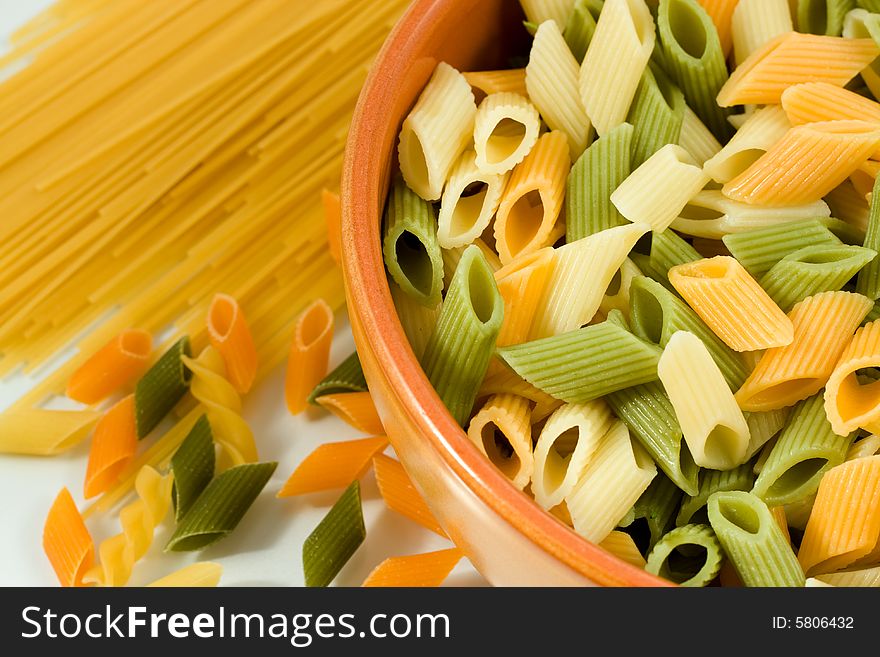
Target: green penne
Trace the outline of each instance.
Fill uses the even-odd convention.
[[[610,199],[611,194],[631,172],[631,153],[634,127],[626,122],[613,129],[589,146],[573,166],[568,177],[565,204],[567,234],[566,239],[570,243],[606,229],[627,224]]]
[[[688,331],[698,336],[706,346],[733,391],[738,390],[747,377],[749,372],[742,358],[723,343],[681,299],[657,282],[643,276],[633,279],[630,289],[630,320],[633,331],[636,335],[652,343],[664,348],[674,333],[678,331]]]
[[[770,269],[758,282],[784,312],[788,312],[797,302],[815,294],[826,291],[838,291],[861,270],[876,257],[876,251],[858,246],[833,246],[822,245],[805,247],[787,255]]]
[[[880,13],[880,0],[856,0],[856,4],[861,8],[865,9],[870,12],[875,13]]]
[[[222,539],[234,530],[270,479],[277,466],[277,462],[243,464],[226,470],[210,482],[180,521],[166,547],[166,551],[191,551],[200,550]]]
[[[805,581],[804,573],[788,541],[765,503],[753,494],[739,491],[714,493],[708,501],[708,517],[713,530],[742,582],[748,587],[802,587]]]
[[[880,298],[880,258],[875,258],[859,272],[856,288],[857,292],[873,300]],[[872,198],[866,235],[864,241],[864,247],[880,253],[880,182],[875,182]]]
[[[143,376],[138,382],[135,389],[135,416],[138,439],[142,439],[154,429],[188,391],[192,375],[181,359],[182,355],[191,356],[189,336],[184,336],[164,353],[159,359]]]
[[[645,276],[658,283],[668,290],[668,291],[677,296],[677,292],[668,280],[667,270],[660,269],[651,259],[649,255],[633,252],[628,256],[637,266]]]
[[[172,458],[170,467],[174,476],[173,497],[176,521],[179,522],[189,510],[202,492],[213,479],[215,466],[215,448],[211,428],[206,415],[202,415],[196,422]]]
[[[528,382],[551,396],[567,402],[580,403],[600,398],[610,393],[657,379],[657,365],[662,350],[637,337],[614,322],[606,321],[552,337],[499,349],[498,356]]]
[[[799,32],[818,35],[835,36],[841,35],[846,14],[856,6],[856,0],[797,0],[797,28]]]
[[[747,491],[751,489],[754,481],[754,476],[751,463],[745,463],[730,471],[704,470],[700,472],[699,490],[695,495],[684,497],[675,520],[676,527],[694,523],[706,522],[705,507],[710,496],[717,492],[736,491]]]
[[[865,319],[863,320],[862,325],[880,319],[880,303],[876,302],[872,308],[869,312]]]
[[[864,242],[864,234],[854,225],[842,220],[832,217],[818,217],[817,220],[843,243],[849,245],[862,246]]]
[[[596,23],[603,4],[602,0],[575,0],[573,10],[565,27],[563,35],[568,46],[578,63],[582,63],[583,60],[596,28]]]
[[[359,481],[354,481],[343,493],[327,514],[304,542],[302,552],[305,585],[309,587],[325,587],[329,585],[362,543],[366,535],[362,511]]]
[[[701,260],[702,256],[687,242],[673,230],[668,229],[659,233],[652,234],[650,258],[654,270],[664,272],[664,277],[668,282],[667,271],[675,266]]]
[[[722,548],[711,527],[701,524],[690,524],[673,530],[665,535],[653,548],[647,558],[647,571],[685,587],[703,587],[710,583],[718,574],[723,559]]]
[[[673,525],[674,516],[682,496],[682,491],[667,477],[662,473],[658,473],[644,493],[640,497],[633,507],[633,521],[628,527],[629,532],[640,547],[644,546],[643,551],[646,555]],[[646,534],[643,541],[639,533]]]
[[[479,248],[471,244],[466,250],[459,263],[442,306],[435,328],[425,348],[422,361],[424,371],[447,408],[459,424],[464,425],[468,420],[479,388],[485,376],[503,319],[504,303],[498,291],[492,271]]]
[[[717,31],[710,17],[696,0],[660,0],[657,23],[659,37],[663,48],[668,71],[683,92],[688,104],[715,136],[724,144],[733,133],[733,129],[727,120],[730,110],[719,106],[716,101],[717,94],[728,78],[727,67]]]
[[[820,393],[796,405],[787,424],[765,462],[756,481],[752,492],[771,506],[790,504],[810,496],[818,490],[819,482],[826,471],[844,461],[847,452],[855,437],[855,433],[845,436],[839,436],[834,433],[825,413],[823,395]]]
[[[721,239],[730,252],[750,274],[758,280],[785,256],[798,250],[810,246],[842,246],[842,242],[818,220],[803,221],[787,223],[769,228],[727,235]]]
[[[368,388],[357,353],[353,352],[332,371],[313,389],[308,398],[309,403],[317,405],[316,399],[324,395],[351,392],[366,392]]]
[[[636,169],[664,145],[678,143],[686,105],[683,93],[669,78],[658,65],[651,62],[644,72],[632,103],[627,120],[634,127],[631,168]]]
[[[404,293],[393,281],[389,281],[391,294],[400,323],[416,358],[420,358],[436,325],[440,310],[440,303],[432,309],[415,301],[411,296]]]
[[[663,471],[677,487],[690,494],[695,494],[697,490],[699,469],[696,465],[683,438],[682,430],[676,417],[671,401],[659,381],[653,381],[644,384],[626,388],[607,395],[606,400],[616,414],[627,426],[633,435],[644,447]]]
[[[432,307],[436,306],[442,297],[443,269],[441,251],[437,238],[437,221],[433,205],[425,201],[407,187],[399,177],[394,183],[390,192],[386,211],[383,238],[383,256],[388,272],[401,289],[424,305]]]
[[[750,432],[750,440],[747,452],[747,459],[751,459],[759,450],[780,432],[787,422],[789,411],[788,407],[764,412],[748,412],[744,413]]]

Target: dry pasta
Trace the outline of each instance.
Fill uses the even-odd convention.
[[[731,29],[736,65],[740,64],[750,55],[774,38],[793,30],[792,21],[788,0],[739,0],[736,7],[733,11],[731,22]]]
[[[476,154],[475,164],[478,170],[485,174],[504,174],[520,163],[530,151],[538,139],[540,130],[540,118],[537,110],[524,96],[508,92],[488,95],[479,106],[475,120],[474,135],[474,143]]]
[[[467,432],[469,439],[517,488],[523,489],[531,479],[534,466],[534,460],[532,450],[531,405],[528,399],[508,394],[491,396],[471,419]]]
[[[437,240],[442,248],[450,249],[470,244],[485,231],[499,206],[507,181],[507,173],[486,173],[478,168],[477,155],[473,150],[466,150],[462,155],[450,173],[449,178],[443,191],[441,207],[438,219]],[[537,139],[537,126],[535,126],[535,139]]]

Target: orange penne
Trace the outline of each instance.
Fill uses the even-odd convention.
[[[790,122],[794,125],[835,120],[859,120],[874,123],[880,123],[880,104],[863,96],[843,88],[823,82],[812,82],[791,86],[784,91],[781,97],[782,106]]]
[[[320,491],[345,488],[355,480],[360,478],[372,463],[373,457],[388,446],[388,438],[384,436],[362,439],[321,444],[303,460],[277,494],[279,498],[288,497]]]
[[[631,536],[624,532],[615,530],[599,543],[599,546],[624,561],[640,568],[646,567],[646,562]]]
[[[720,106],[727,107],[743,104],[778,104],[784,90],[793,85],[806,82],[824,82],[842,87],[873,61],[880,53],[880,48],[870,39],[854,39],[789,32],[773,39],[752,54],[738,66],[718,94],[717,101]]]
[[[699,4],[703,6],[716,28],[720,41],[723,53],[726,58],[729,53],[732,46],[732,40],[731,21],[733,13],[739,0],[698,0]]]
[[[149,364],[152,348],[152,338],[149,332],[136,329],[128,329],[119,334],[82,364],[72,375],[67,385],[67,397],[86,404],[95,404],[139,378],[146,370]]]
[[[858,370],[880,366],[880,322],[875,321],[859,328],[843,352],[827,382],[825,392],[825,412],[834,432],[839,435],[846,435],[860,428],[865,428],[871,431],[880,430],[880,387],[875,383],[863,385],[858,380]]]
[[[370,574],[363,583],[363,587],[439,587],[446,579],[450,573],[463,556],[463,552],[458,547],[438,551],[415,555],[388,558],[376,567]]]
[[[735,351],[744,352],[784,346],[792,342],[794,335],[793,323],[735,258],[723,256],[718,256],[672,267],[669,271],[669,281],[712,331]]]
[[[325,189],[321,192],[328,238],[328,246],[331,256],[337,264],[341,264],[341,254],[342,250],[341,239],[341,201],[339,195]]]
[[[819,293],[796,304],[788,315],[793,324],[794,336],[792,344],[766,350],[755,368],[735,395],[741,409],[748,411],[769,411],[789,406],[818,392],[830,377],[839,358],[856,329],[873,306],[873,302],[861,295],[840,291]]]
[[[776,506],[769,509],[774,519],[779,526],[786,540],[790,543],[791,539],[785,510],[784,506]]]
[[[288,357],[285,384],[285,396],[288,409],[293,415],[302,412],[308,405],[308,397],[311,392],[327,373],[334,326],[334,317],[332,308],[322,299],[317,299],[300,314],[294,325],[293,337]]]
[[[880,455],[846,462],[828,471],[821,480],[813,509],[806,527],[798,558],[806,575],[833,572],[853,564],[874,551],[880,537]]]
[[[487,95],[506,92],[515,93],[528,98],[526,83],[526,71],[523,67],[519,69],[467,72],[462,74],[471,86]]]
[[[83,586],[82,577],[92,567],[94,560],[94,544],[87,528],[67,488],[63,488],[59,493],[48,513],[43,530],[43,548],[62,586]]]
[[[119,475],[134,456],[137,450],[138,441],[136,429],[134,395],[129,395],[112,407],[101,419],[96,426],[91,446],[84,484],[84,495],[87,499],[105,492],[117,480]]]
[[[226,368],[227,378],[239,393],[245,393],[251,388],[257,372],[258,364],[257,354],[251,333],[242,310],[235,298],[225,294],[215,294],[209,309],[207,325],[210,344],[222,355]]]
[[[378,487],[387,506],[393,510],[407,517],[418,524],[444,537],[446,534],[411,481],[400,462],[383,454],[377,454],[373,459],[373,466]]]
[[[548,247],[516,259],[496,272],[495,276],[499,292],[504,302],[504,318],[497,340],[497,346],[505,346],[525,342],[528,338],[536,308],[541,300],[555,263],[553,256],[554,250]]]
[[[880,125],[863,121],[824,121],[794,127],[746,170],[723,187],[723,194],[734,200],[754,204],[775,206],[804,204],[819,200],[839,185],[874,153],[880,149]]]
[[[369,392],[351,392],[325,395],[318,397],[315,401],[351,426],[366,434],[380,435],[385,433],[383,425]]]

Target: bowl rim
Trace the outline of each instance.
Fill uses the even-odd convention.
[[[385,192],[369,182],[386,179],[386,171],[380,164],[390,131],[391,148],[396,146],[399,126],[390,127],[385,119],[403,77],[418,52],[419,38],[435,21],[447,19],[450,12],[461,13],[447,0],[415,0],[393,29],[376,58],[357,102],[346,147],[341,190],[342,206],[343,269],[349,302],[365,337],[413,425],[428,439],[434,450],[471,491],[497,515],[542,550],[596,584],[608,586],[668,586],[667,581],[626,562],[581,537],[516,488],[477,450],[440,400],[414,356],[394,309],[382,259],[379,231],[381,205]]]

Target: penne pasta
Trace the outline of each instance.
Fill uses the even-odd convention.
[[[35,408],[26,410],[7,410],[0,414],[0,453],[51,456],[69,450],[83,441],[89,434],[101,417],[102,413],[88,410],[75,411],[48,410]]]
[[[507,180],[507,173],[487,174],[480,170],[477,163],[477,156],[473,150],[466,150],[453,169],[443,192],[437,227],[437,241],[442,248],[450,249],[470,244],[485,231],[499,206]],[[537,127],[534,135],[537,140]]]
[[[478,400],[494,395],[507,393],[526,398],[533,402],[532,419],[533,424],[545,419],[563,403],[527,382],[513,370],[500,364],[488,373],[479,390],[477,396]]]
[[[495,273],[495,277],[499,293],[504,302],[504,316],[496,344],[502,346],[525,342],[530,334],[536,310],[544,297],[547,286],[556,265],[554,250],[548,247],[516,259]]]
[[[797,25],[800,32],[823,35],[839,36],[842,30],[845,16],[855,5],[854,0],[797,0]]]
[[[633,280],[642,274],[638,267],[627,257],[612,278],[600,304],[599,311],[607,316],[613,309],[621,312],[628,321],[630,314],[630,290]]]
[[[636,92],[627,120],[634,127],[633,142],[632,167],[638,167],[657,151],[667,144],[678,144],[686,105],[683,93],[669,78],[659,66],[652,63],[645,69]]]
[[[343,393],[328,394],[317,397],[316,402],[321,406],[335,415],[340,419],[364,434],[381,435],[385,433],[383,425],[369,392],[347,392]]]
[[[843,88],[823,82],[796,84],[786,89],[781,96],[781,104],[791,124],[800,125],[808,123],[838,120],[859,120],[880,124],[880,103]]]
[[[870,322],[857,330],[849,343],[843,351],[828,380],[825,389],[825,412],[834,432],[839,435],[846,435],[860,428],[874,432],[880,429],[880,398],[877,394],[876,381],[867,382],[859,379],[859,370],[880,366],[880,322]]]
[[[311,392],[327,374],[334,327],[334,318],[332,308],[322,299],[317,299],[299,315],[295,323],[287,362],[284,388],[287,407],[292,414],[297,414],[305,410],[308,405],[308,397]]]
[[[105,413],[96,425],[91,445],[84,483],[84,497],[88,499],[104,492],[118,479],[119,475],[133,458],[137,451],[138,443],[135,424],[134,397],[130,395],[121,400]]]
[[[326,443],[322,444],[309,454],[297,467],[279,491],[276,497],[283,498],[327,490],[347,488],[352,482],[360,478],[372,464],[374,456],[384,450],[389,444],[387,437],[378,436],[364,439]]]
[[[439,587],[464,555],[457,547],[443,550],[410,556],[392,557],[385,560],[376,567],[367,577],[362,586],[367,587]]]
[[[717,182],[725,183],[737,177],[745,171],[783,137],[791,127],[785,112],[779,106],[769,106],[753,112],[728,143],[714,156],[704,163],[704,172]]]
[[[425,528],[435,532],[445,538],[446,534],[428,507],[421,495],[416,489],[400,462],[383,454],[377,454],[373,459],[373,468],[380,493],[387,506],[394,511],[401,514]]]
[[[530,482],[534,468],[534,461],[532,448],[531,405],[528,399],[507,394],[491,396],[471,419],[467,431],[468,438],[517,488],[522,489]]]
[[[540,129],[540,119],[537,109],[522,95],[507,92],[488,95],[479,106],[475,119],[474,140],[476,155],[475,163],[478,170],[485,175],[498,175],[507,173],[523,160],[538,140]]]
[[[226,294],[216,294],[212,300],[207,317],[208,336],[210,343],[223,358],[228,379],[239,393],[243,394],[249,391],[256,377],[258,365],[258,358],[253,338],[242,308],[236,299]]]
[[[200,562],[186,566],[147,585],[147,587],[163,588],[180,587],[192,588],[197,587],[218,587],[223,570],[221,564],[210,562]]]
[[[877,17],[877,12],[880,8],[875,6],[867,10],[861,7],[848,12],[844,18],[843,31],[843,36],[852,39],[871,39],[876,43],[880,33],[880,22]],[[880,63],[876,58],[860,71],[861,78],[876,98],[880,92]]]
[[[723,54],[726,58],[730,51],[733,45],[732,24],[732,17],[737,5],[741,0],[699,0],[700,5],[704,8],[715,26],[718,34]]]
[[[518,69],[465,72],[463,75],[472,88],[483,92],[486,96],[501,93],[514,93],[524,97],[528,96],[526,85],[526,71],[523,67]]]
[[[645,568],[646,562],[635,542],[631,536],[625,532],[614,530],[609,533],[608,536],[599,543],[600,547],[622,560],[639,568]]]
[[[708,518],[706,508],[709,498],[717,492],[746,491],[751,489],[755,478],[749,463],[745,463],[731,470],[722,471],[705,469],[700,471],[699,488],[692,494],[687,494],[683,497],[675,519],[675,526],[679,527],[691,524],[707,522]]]
[[[833,216],[841,220],[850,230],[854,236],[854,241],[846,240],[851,243],[861,243],[866,234],[870,219],[870,208],[866,198],[857,191],[851,181],[847,180],[826,195],[825,200],[832,212]]]
[[[420,358],[436,325],[441,307],[440,303],[432,308],[424,306],[416,301],[413,297],[403,292],[395,282],[389,280],[389,287],[397,315],[414,355]]]
[[[574,4],[574,0],[520,0],[520,4],[524,11],[528,20],[532,23],[538,25],[550,20],[556,21],[560,25],[565,25],[572,10]]]
[[[792,18],[788,0],[739,0],[731,18],[731,28],[735,63],[739,65],[752,54],[774,38],[793,30]]]
[[[708,585],[718,574],[723,558],[721,546],[709,525],[694,525],[679,527],[669,532],[655,545],[648,556],[646,570],[652,573],[663,577],[685,587],[699,587]],[[676,550],[681,554],[688,554],[688,551],[697,551],[700,555],[705,554],[704,558],[692,559],[685,569],[673,568],[671,556]]]
[[[115,392],[132,383],[142,375],[148,367],[152,350],[152,337],[148,332],[135,329],[128,329],[117,336],[97,352],[90,357],[72,374],[67,386],[66,394],[69,398],[87,404],[96,404]]]
[[[678,144],[683,148],[701,165],[720,151],[722,147],[715,137],[690,108],[686,105],[684,113]]]
[[[575,0],[573,9],[563,30],[563,35],[568,46],[578,63],[582,63],[595,32],[598,18],[604,5],[604,0]]]
[[[49,510],[44,526],[42,540],[43,549],[58,578],[61,587],[83,586],[83,576],[91,569],[94,559],[94,545],[87,528],[67,488],[62,488]]]

